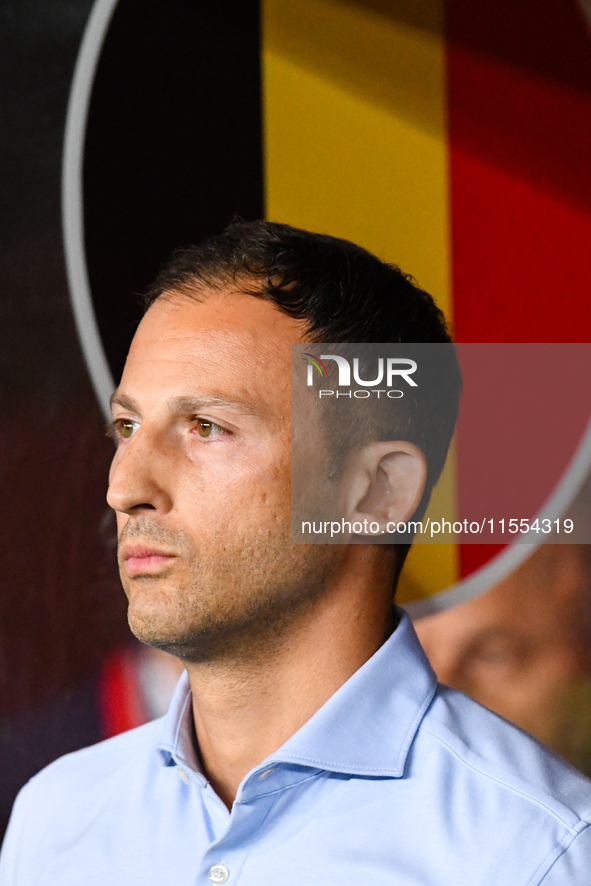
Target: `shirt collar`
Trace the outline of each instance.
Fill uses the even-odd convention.
[[[343,773],[379,777],[399,777],[403,775],[406,759],[416,732],[437,688],[436,678],[423,652],[409,617],[398,609],[401,620],[393,634],[363,666],[331,697],[319,711],[273,755],[272,759]]]
[[[183,671],[174,693],[167,713],[163,719],[163,726],[157,749],[165,765],[182,765],[200,774],[201,769],[194,746],[193,731],[192,697],[187,672]]]
[[[276,752],[266,760],[265,764],[280,762],[353,775],[380,777],[399,777],[403,775],[407,756],[416,733],[437,688],[436,678],[422,650],[409,617],[399,609],[401,619],[395,631],[376,653]],[[194,751],[190,687],[186,671],[179,682],[163,725],[163,730],[158,748],[164,763],[177,762],[199,772],[200,768]]]

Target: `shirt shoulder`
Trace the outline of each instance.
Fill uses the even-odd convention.
[[[457,759],[458,764],[473,771],[475,778],[493,782],[511,791],[521,792],[523,796],[547,809],[549,813],[591,822],[591,781],[536,739],[459,691],[441,685],[421,726],[421,731],[429,735]]]
[[[408,764],[412,768],[430,769],[432,783],[447,786],[446,799],[448,816],[454,809],[466,832],[480,847],[483,861],[488,846],[493,854],[503,848],[508,856],[512,844],[523,866],[527,856],[532,864],[530,885],[586,884],[591,868],[591,781],[531,736],[456,690],[440,686],[420,726]],[[534,842],[527,837],[533,833],[537,836]]]
[[[24,869],[52,847],[57,833],[76,833],[85,828],[103,805],[126,792],[135,784],[141,785],[154,767],[158,766],[156,747],[161,729],[161,721],[156,720],[122,734],[58,758],[32,778],[21,790],[15,802],[0,856],[0,886],[29,881]],[[31,845],[35,846],[35,853],[30,852]]]
[[[23,790],[27,789],[48,791],[55,787],[66,788],[70,783],[79,793],[91,785],[95,786],[105,778],[117,779],[124,768],[141,766],[148,755],[154,755],[163,720],[159,719],[82,749],[62,756],[50,764],[33,777]]]

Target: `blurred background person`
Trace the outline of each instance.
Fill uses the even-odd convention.
[[[548,544],[540,547],[514,572],[488,591],[464,604],[444,612],[418,620],[415,625],[422,644],[440,681],[463,691],[487,707],[531,733],[589,776],[591,772],[591,546],[578,544]]]

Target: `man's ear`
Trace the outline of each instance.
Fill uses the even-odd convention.
[[[357,522],[378,523],[380,532],[388,532],[387,524],[406,522],[412,517],[421,500],[425,486],[427,473],[426,460],[421,450],[413,444],[405,441],[371,443],[354,452],[345,468],[343,479],[346,485],[346,521]]]

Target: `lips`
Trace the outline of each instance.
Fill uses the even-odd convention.
[[[125,569],[127,573],[130,577],[141,575],[150,575],[155,574],[172,561],[176,555],[153,546],[135,543],[137,544],[124,544],[120,552],[120,556],[124,563]]]

